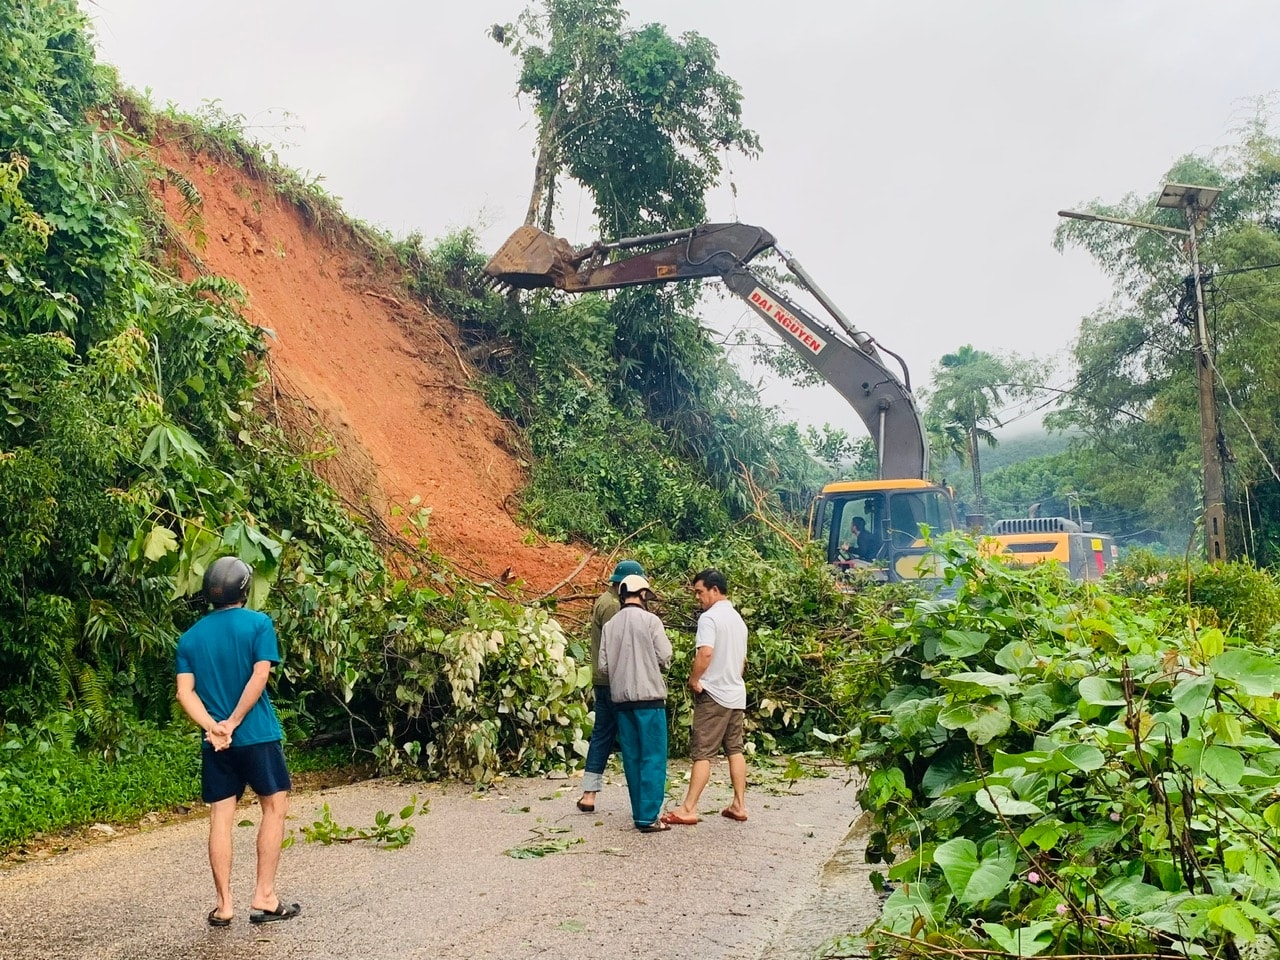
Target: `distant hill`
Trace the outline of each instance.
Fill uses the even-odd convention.
[[[994,448],[982,446],[979,452],[980,463],[984,477],[1000,469],[1040,457],[1046,457],[1061,453],[1068,449],[1072,436],[1062,433],[1049,433],[1043,430],[1004,436],[997,433],[998,445]],[[936,451],[932,472],[956,488],[957,493],[968,495],[972,490],[972,470],[968,464],[960,465],[954,456],[941,457]]]

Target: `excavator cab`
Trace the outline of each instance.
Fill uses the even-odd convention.
[[[957,528],[952,499],[946,489],[922,480],[902,479],[898,480],[856,481],[827,484],[815,502],[810,521],[811,536],[825,545],[828,562],[838,569],[864,571],[876,580],[891,581],[930,579],[941,576],[937,558],[926,544],[926,532],[935,535]]]

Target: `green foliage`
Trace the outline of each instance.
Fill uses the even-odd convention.
[[[192,802],[199,794],[200,777],[198,740],[195,732],[161,731],[148,724],[129,724],[116,731],[114,757],[76,749],[84,718],[65,711],[24,727],[9,723],[0,726],[0,850],[4,850],[37,833],[46,833],[96,822],[133,820],[150,811]]]
[[[1280,904],[1280,860],[1269,840],[1280,774],[1279,663],[1273,645],[1260,646],[1187,620],[1186,608],[1155,593],[1134,600],[1070,582],[1048,567],[1023,575],[981,558],[963,540],[946,545],[955,573],[955,598],[915,600],[898,619],[873,628],[883,664],[864,694],[871,705],[860,719],[852,751],[867,778],[859,800],[875,819],[867,857],[890,864],[889,879],[898,883],[870,940],[875,954],[932,954],[936,947],[1000,950],[1025,955],[1219,951],[1277,931],[1273,913]],[[1240,571],[1216,579],[1211,602],[1222,603],[1229,583],[1247,592],[1249,577]]]
[[[547,836],[549,835],[569,833],[570,827],[539,827],[532,831],[534,838],[518,846],[504,851],[506,855],[514,859],[539,859],[552,854],[565,852],[572,847],[585,842],[585,838],[578,836]]]
[[[217,276],[184,281],[155,264],[167,239],[147,186],[157,169],[129,131],[129,118],[149,120],[123,95],[109,102],[74,4],[45,0],[29,4],[0,3],[5,71],[0,81],[0,403],[0,657],[0,703],[8,732],[55,728],[65,754],[120,758],[145,723],[167,724],[174,719],[172,657],[177,637],[205,608],[198,596],[203,570],[217,555],[236,554],[256,568],[249,602],[274,614],[286,657],[274,694],[287,727],[310,734],[351,723],[354,708],[365,735],[403,718],[383,679],[399,645],[426,645],[440,628],[461,621],[470,592],[453,582],[426,544],[403,541],[412,561],[442,572],[420,590],[390,576],[369,534],[314,475],[256,398],[267,379],[261,335],[239,315],[244,293]],[[249,164],[256,153],[216,105],[191,127],[203,146]],[[16,746],[0,776],[27,775]],[[309,203],[319,195],[299,188],[294,202]],[[410,518],[409,537],[421,535],[421,517]],[[292,181],[281,175],[273,181],[286,194]],[[88,116],[95,109],[110,117],[101,124]],[[195,217],[199,195],[185,192]]]
[[[1272,574],[1246,562],[1238,562],[1209,565],[1198,559],[1191,562],[1146,551],[1132,551],[1109,573],[1108,584],[1126,595],[1138,597],[1160,597],[1171,603],[1187,603],[1201,625],[1220,629],[1253,643],[1271,645],[1280,629],[1280,585]]]
[[[416,826],[410,822],[413,818],[426,815],[429,811],[429,801],[424,801],[419,808],[416,795],[410,798],[408,804],[395,815],[382,810],[376,812],[373,826],[361,828],[339,824],[334,820],[328,803],[323,804],[321,818],[299,828],[306,843],[317,843],[327,846],[337,843],[367,842],[382,849],[399,849],[408,845],[416,833]],[[291,846],[296,838],[291,830],[283,842],[284,847]]]
[[[506,309],[505,300],[484,283],[483,266],[487,258],[479,250],[477,234],[469,228],[448,235],[424,249],[422,235],[414,233],[392,245],[397,259],[407,272],[411,289],[464,329],[500,330]]]
[[[474,234],[465,232],[445,238],[426,250],[412,237],[399,250],[422,295],[456,318],[486,374],[484,386],[490,406],[522,429],[532,476],[521,502],[522,518],[550,537],[600,543],[620,540],[642,526],[648,539],[705,539],[715,535],[756,507],[744,471],[798,514],[829,474],[809,453],[798,431],[767,411],[694,325],[686,330],[688,348],[703,359],[676,382],[667,376],[657,387],[641,372],[647,361],[637,356],[636,333],[619,330],[617,305],[591,295],[564,302],[539,297],[516,309],[479,282],[484,257],[476,251]],[[648,347],[662,356],[652,361],[668,372],[680,365],[669,342]],[[661,404],[670,414],[665,424],[654,424],[652,407]]]
[[[738,83],[717,69],[718,51],[709,40],[691,31],[675,39],[658,23],[630,29],[619,0],[544,0],[543,9],[528,8],[514,25],[495,27],[492,35],[518,57],[521,67],[519,90],[533,97],[540,127],[541,151],[533,209],[543,202],[543,228],[550,228],[557,175],[563,170],[593,194],[598,222],[612,236],[633,236],[704,221],[706,192],[719,181],[724,152],[735,150],[754,156],[760,148],[757,136],[741,124],[741,91]]]
[[[483,783],[504,770],[534,774],[553,769],[572,769],[585,758],[589,733],[585,693],[592,683],[585,642],[570,640],[545,610],[492,600],[470,603],[464,622],[453,632],[434,631],[423,643],[402,636],[397,651],[405,666],[395,677],[394,697],[398,707],[411,720],[421,720],[431,737],[425,745],[414,739],[399,748],[391,737],[380,742],[377,753],[382,766],[394,770],[407,763],[433,775],[448,775]]]

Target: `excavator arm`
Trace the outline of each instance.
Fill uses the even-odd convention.
[[[765,250],[778,249],[774,237],[762,228],[739,223],[713,224],[577,248],[529,225],[516,230],[485,267],[487,276],[523,290],[550,287],[573,293],[718,277],[839,392],[858,414],[877,445],[881,479],[924,479],[928,469],[928,449],[923,423],[912,396],[905,363],[855,327],[818,287],[794,258],[782,254],[789,271],[830,313],[836,324],[824,323],[768,285],[747,267],[747,263]],[[902,369],[901,379],[886,366],[880,351],[895,357]],[[649,247],[649,250],[615,259],[617,252]]]

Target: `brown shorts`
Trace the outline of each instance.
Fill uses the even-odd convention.
[[[714,758],[722,745],[726,756],[744,753],[743,719],[745,710],[723,707],[704,691],[694,696],[694,707],[690,743],[690,759],[695,760],[709,760]]]

